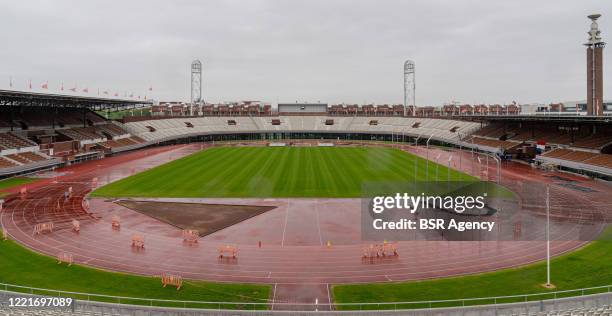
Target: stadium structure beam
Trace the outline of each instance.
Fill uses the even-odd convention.
[[[153,103],[149,101],[114,99],[66,95],[37,93],[7,90],[0,90],[0,102],[4,105],[19,106],[39,106],[62,107],[79,107],[93,109],[98,109],[112,107],[142,106],[149,106]]]

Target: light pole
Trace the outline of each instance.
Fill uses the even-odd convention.
[[[486,178],[487,176],[486,181],[490,180],[489,179],[489,156],[487,153],[486,158]]]
[[[462,171],[462,145],[460,142],[459,158],[459,170]]]
[[[429,142],[433,136],[433,134],[427,139],[426,146],[426,181],[428,181],[429,180],[428,175],[428,170],[429,152]]]
[[[450,164],[452,160],[453,155],[451,154],[449,157],[447,164],[447,191],[450,191]]]
[[[551,187],[547,186],[546,191],[546,209],[547,213],[546,222],[546,239],[547,245],[546,243],[547,251],[547,278],[546,287],[548,288],[552,287],[551,283],[550,268],[550,194],[549,190],[550,188]]]
[[[481,156],[477,156],[478,164],[479,162],[478,173],[479,179],[482,180],[482,161],[480,157]]]
[[[448,172],[447,173],[447,182],[450,182],[450,164],[452,160],[453,156],[452,154],[451,154],[448,159],[447,168]]]
[[[416,185],[417,173],[417,163],[418,157],[416,154],[414,157],[414,181]]]
[[[500,173],[501,167],[501,158],[500,158],[495,155],[492,155],[493,159],[496,161],[497,165],[497,183],[500,184],[501,182],[501,171]]]
[[[475,148],[474,143],[474,138],[470,139],[472,140],[472,145],[471,152],[472,160],[474,157],[474,146]]]
[[[439,159],[441,154],[437,154],[439,155],[436,158],[436,181],[438,181],[439,177]]]

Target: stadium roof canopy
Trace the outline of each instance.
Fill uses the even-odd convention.
[[[29,92],[6,90],[0,90],[0,106],[35,106],[39,107],[43,106],[54,107],[71,107],[88,108],[92,110],[115,109],[135,108],[153,105],[151,101],[129,100],[106,98],[52,94]]]

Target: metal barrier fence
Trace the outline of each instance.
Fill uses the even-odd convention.
[[[554,300],[562,298],[573,298],[605,293],[612,293],[612,285],[594,287],[570,290],[502,296],[441,300],[402,302],[387,302],[373,303],[369,302],[359,303],[294,303],[267,301],[263,302],[223,302],[189,301],[129,297],[67,291],[30,287],[10,284],[0,283],[0,288],[6,292],[21,293],[46,296],[69,297],[80,301],[163,307],[188,308],[216,310],[287,310],[302,311],[349,310],[353,311],[366,310],[397,310],[428,309],[507,304]]]

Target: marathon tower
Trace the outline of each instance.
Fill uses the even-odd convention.
[[[587,48],[587,115],[594,115],[598,116],[603,115],[603,60],[602,55],[605,44],[601,38],[601,33],[598,27],[597,20],[601,15],[599,14],[595,14],[587,16],[592,21],[590,29],[588,33],[589,37],[588,41],[585,45]]]

